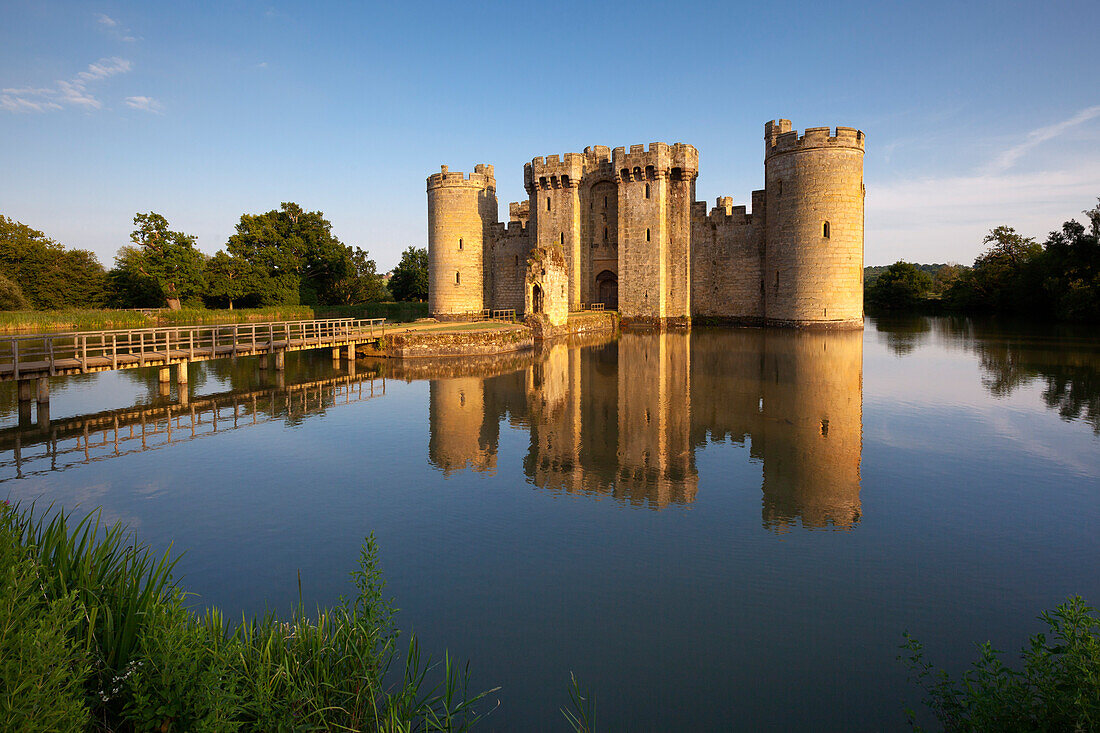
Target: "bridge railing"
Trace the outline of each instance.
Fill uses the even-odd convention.
[[[373,338],[384,334],[385,318],[363,319],[340,318],[319,320],[159,327],[152,328],[41,334],[12,336],[0,339],[0,378],[19,379],[23,373],[54,374],[58,370],[118,368],[122,366],[144,366],[148,360],[158,363],[181,359],[209,358],[283,348],[321,347],[329,343]]]

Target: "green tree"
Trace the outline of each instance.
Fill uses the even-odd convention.
[[[125,245],[116,253],[114,267],[107,273],[108,285],[108,306],[115,308],[151,308],[163,306],[164,302],[163,293],[157,282],[144,271],[144,254],[139,248],[131,245]]]
[[[260,305],[280,305],[315,304],[323,302],[340,302],[337,283],[347,276],[350,269],[348,249],[331,233],[331,223],[325,219],[322,212],[306,212],[298,204],[284,202],[279,209],[256,215],[242,215],[235,234],[230,237],[227,246],[229,254],[243,259],[256,269],[255,294]]]
[[[344,274],[334,282],[328,294],[330,302],[342,304],[355,304],[387,300],[388,291],[382,277],[378,275],[375,261],[369,257],[368,252],[357,247],[348,249],[346,262],[344,264]]]
[[[0,273],[20,285],[30,307],[41,309],[57,309],[67,307],[101,307],[105,299],[106,273],[93,253],[83,250],[68,250],[39,231],[0,215]]]
[[[244,259],[230,255],[224,251],[219,251],[206,262],[205,280],[206,284],[205,296],[219,305],[226,304],[231,311],[234,307],[234,303],[248,296],[254,288],[254,272],[252,266]]]
[[[1065,222],[1060,231],[1051,232],[1045,244],[1044,254],[1042,258],[1043,288],[1050,299],[1055,313],[1063,319],[1079,321],[1100,321],[1100,203],[1092,209],[1084,212],[1089,220],[1088,227],[1074,220]]]
[[[0,275],[0,311],[25,310],[30,307],[20,287],[5,276]]]
[[[983,239],[983,243],[991,246],[987,251],[975,259],[973,269],[958,278],[948,292],[949,299],[964,308],[1026,312],[1042,307],[1037,301],[1041,294],[1038,263],[1044,248],[1032,238],[1020,235],[1012,227],[998,226]]]
[[[139,272],[155,284],[160,294],[160,303],[167,302],[169,309],[178,310],[183,302],[196,303],[205,287],[203,280],[204,257],[195,247],[196,237],[181,232],[171,231],[167,220],[160,214],[151,211],[147,214],[136,213],[133,222],[137,228],[132,233],[131,237],[140,254],[136,263]]]
[[[869,287],[867,297],[868,302],[877,307],[887,309],[908,309],[917,306],[930,291],[933,285],[932,277],[912,263],[898,261],[887,268]]]
[[[409,247],[403,252],[401,260],[395,269],[389,283],[389,288],[395,299],[399,301],[422,301],[428,298],[428,253],[425,248]]]

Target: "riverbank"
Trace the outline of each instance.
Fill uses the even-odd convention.
[[[113,310],[105,309],[83,310],[78,309],[49,311],[0,311],[0,333],[8,334],[62,331],[104,330],[130,328],[149,328],[171,325],[210,325],[257,322],[311,320],[325,318],[385,318],[389,323],[411,322],[427,316],[427,303],[413,302],[381,302],[347,306],[279,306],[228,310],[224,309],[184,309],[177,311],[154,309]]]
[[[407,359],[462,357],[478,357],[529,350],[537,343],[575,335],[611,335],[618,331],[618,315],[613,312],[584,312],[570,314],[566,323],[551,327],[537,320],[526,323],[513,323],[486,321],[461,323],[419,322],[403,329],[389,332],[376,343],[363,345],[357,350],[362,356]]]
[[[0,502],[0,613],[0,717],[6,730],[239,730],[329,729],[369,731],[411,728],[423,720],[439,721],[432,730],[464,730],[481,718],[472,708],[487,694],[469,695],[467,673],[459,673],[447,657],[441,669],[421,654],[415,636],[410,636],[406,653],[397,655],[392,607],[384,595],[377,548],[372,535],[363,540],[358,569],[351,574],[356,596],[308,616],[301,604],[288,615],[269,614],[230,626],[227,616],[214,607],[198,615],[185,607],[186,591],[171,575],[177,559],[155,553],[123,525],[103,526],[97,511],[78,522],[61,513],[42,518]]]

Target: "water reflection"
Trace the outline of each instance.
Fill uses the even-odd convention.
[[[1082,420],[1100,435],[1100,344],[1086,328],[1064,324],[1004,322],[991,318],[949,317],[893,317],[875,319],[875,329],[895,354],[903,356],[930,342],[933,335],[945,344],[975,353],[983,370],[982,384],[994,397],[1007,397],[1022,388],[1038,382],[1044,386],[1042,402],[1066,421]]]
[[[799,522],[807,528],[855,526],[861,515],[859,470],[862,440],[862,333],[803,333],[787,331],[744,330],[715,332],[623,334],[622,338],[555,343],[532,354],[466,364],[450,361],[451,376],[440,377],[433,370],[443,365],[416,362],[384,364],[394,377],[430,379],[430,462],[448,476],[463,470],[495,472],[501,422],[525,429],[531,437],[522,470],[530,482],[543,490],[610,498],[629,505],[661,509],[671,505],[691,505],[700,491],[695,452],[711,442],[730,441],[750,446],[750,454],[762,463],[762,522],[769,529],[782,532]]]
[[[254,359],[212,361],[196,372],[192,390],[207,384],[227,387],[220,393],[200,397],[176,394],[158,382],[155,369],[123,373],[144,388],[138,406],[52,421],[48,426],[0,430],[0,451],[11,451],[11,459],[0,460],[0,480],[36,474],[277,420],[292,425],[337,405],[384,395],[384,377],[429,381],[428,461],[448,477],[464,471],[496,473],[502,424],[529,434],[528,448],[520,463],[527,480],[541,490],[611,499],[625,505],[655,509],[693,504],[701,488],[695,454],[709,444],[731,442],[746,447],[762,467],[762,524],[779,533],[793,526],[851,528],[860,521],[860,466],[862,435],[862,333],[814,333],[751,329],[734,331],[627,333],[616,339],[591,337],[547,344],[534,351],[490,357],[406,361],[360,360],[360,374],[336,375],[325,359],[301,359],[289,364],[286,374],[262,372]],[[709,486],[718,491],[723,478],[716,475]]]
[[[299,381],[288,386],[282,373],[273,373],[270,385],[194,397],[186,389],[175,397],[159,383],[155,371],[150,378],[146,370],[134,370],[150,395],[147,400],[130,408],[111,410],[42,422],[35,426],[21,425],[0,430],[0,481],[19,479],[140,452],[159,449],[196,439],[276,421],[289,425],[300,424],[307,416],[324,414],[329,408],[384,396],[385,381],[377,371],[364,377],[330,375],[321,379],[305,379],[310,368],[296,370]],[[241,379],[244,373],[236,364],[225,372]]]

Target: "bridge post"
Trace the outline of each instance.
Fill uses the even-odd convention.
[[[355,352],[356,347],[354,343],[352,343],[347,345],[346,350],[346,359],[350,362],[354,362],[356,357]]]
[[[278,371],[283,371],[285,368],[285,350],[281,349],[273,351],[274,363],[274,368]]]
[[[32,379],[20,379],[18,383],[18,400],[21,404],[25,403],[29,404],[33,399],[33,392],[34,388]]]
[[[37,405],[37,422],[39,429],[43,432],[48,432],[50,425],[50,418],[49,403],[48,402],[39,402]]]
[[[259,366],[261,370],[269,370],[271,355],[266,353],[259,355]]]
[[[49,400],[49,381],[48,377],[38,377],[36,381],[36,401],[40,407],[44,404],[48,404]]]
[[[162,384],[167,384],[171,382],[171,371],[170,367],[166,366],[159,369],[159,382]]]
[[[24,428],[30,426],[32,419],[32,401],[19,401],[18,406],[18,423],[19,427]]]
[[[189,380],[189,375],[188,370],[189,364],[188,360],[184,359],[178,362],[177,367],[177,383],[181,385],[187,384]]]

